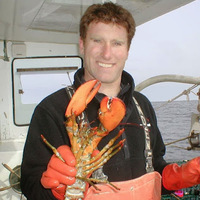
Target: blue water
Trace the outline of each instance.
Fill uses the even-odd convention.
[[[160,106],[166,102],[154,102],[152,103],[157,115],[158,125],[162,135],[165,144],[174,141],[188,136],[190,132],[191,128],[191,119],[192,113],[194,113],[198,114],[197,107],[198,101],[194,100],[190,100],[192,101],[174,101],[164,106]],[[190,150],[190,151],[182,149],[182,148],[186,148],[190,146],[190,145],[187,139],[186,140],[178,142],[174,144],[167,146],[166,147],[166,151],[165,160],[170,161],[182,160],[186,160],[191,159],[197,156],[200,156],[200,151],[194,150]]]

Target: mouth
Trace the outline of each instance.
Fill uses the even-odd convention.
[[[114,65],[112,64],[100,63],[101,62],[97,63],[100,64],[98,65],[104,68],[110,68]]]

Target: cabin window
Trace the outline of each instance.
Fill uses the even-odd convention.
[[[18,126],[22,126],[29,125],[32,115],[36,105],[43,99],[50,94],[56,91],[69,85],[73,82],[73,76],[76,70],[82,66],[82,59],[79,57],[44,57],[38,58],[17,58],[13,60],[12,65],[13,89],[13,109],[14,123]]]
[[[55,74],[57,73],[51,74],[22,74],[20,77],[21,84],[21,88],[24,88],[18,91],[21,97],[21,103],[24,104],[37,104],[43,99],[50,94],[63,87],[65,87],[70,84],[69,78],[68,75],[72,75],[74,73],[73,72],[69,74],[68,73],[60,74]]]

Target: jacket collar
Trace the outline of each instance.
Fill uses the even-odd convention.
[[[121,89],[118,95],[119,99],[120,97],[124,102],[126,99],[130,99],[130,96],[132,99],[134,89],[135,87],[134,81],[132,77],[128,72],[124,71],[123,72],[122,74]],[[75,73],[74,78],[74,82],[73,84],[75,88],[77,88],[82,84],[85,82],[84,78],[84,68],[81,68]],[[99,98],[101,99],[101,96],[103,96],[105,95],[99,94],[100,96]]]

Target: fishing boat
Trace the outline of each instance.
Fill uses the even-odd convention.
[[[79,35],[79,21],[82,15],[89,5],[96,3],[104,3],[108,0],[76,0],[16,0],[1,0],[0,5],[0,103],[0,160],[2,164],[0,167],[0,200],[9,200],[26,199],[21,193],[19,182],[20,182],[20,167],[23,149],[31,117],[35,107],[45,96],[61,88],[71,84],[74,72],[78,69],[82,67],[82,59],[79,55],[78,47]],[[141,25],[160,16],[193,2],[195,0],[152,0],[148,1],[140,0],[112,0],[112,2],[120,4],[129,10],[133,14],[137,26]],[[136,90],[141,91],[145,88],[153,84],[160,82],[178,82],[191,84],[197,86],[200,84],[200,78],[177,75],[165,75],[157,77],[153,77],[137,85]],[[200,129],[199,120],[199,113],[193,115],[191,123],[191,131],[185,136],[189,138],[190,147],[198,151],[200,147],[199,138]],[[189,195],[194,198],[199,195],[200,188],[191,188],[171,196],[163,196],[162,199],[171,199],[180,197],[180,195]]]

